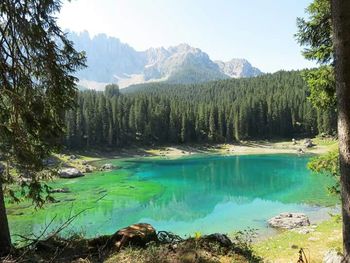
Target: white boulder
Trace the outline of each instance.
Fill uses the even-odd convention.
[[[290,213],[286,212],[278,215],[268,220],[268,224],[273,227],[277,228],[292,229],[305,226],[309,226],[310,224],[309,218],[304,214],[302,213]]]
[[[342,255],[338,252],[334,250],[331,250],[329,251],[325,254],[323,259],[323,263],[340,263],[345,262],[342,260],[344,260]]]
[[[65,168],[60,170],[59,169],[58,175],[59,173],[59,177],[64,178],[72,178],[81,177],[85,175],[82,172],[75,168]]]

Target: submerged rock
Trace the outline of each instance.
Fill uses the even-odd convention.
[[[100,169],[102,171],[107,170],[111,170],[117,168],[117,166],[116,168],[113,164],[109,163],[106,163],[108,164],[103,164]]]
[[[310,224],[309,218],[304,214],[302,213],[290,213],[286,212],[288,213],[282,213],[277,216],[273,217],[272,218],[268,220],[268,224],[273,227],[277,228],[292,229],[304,226],[309,226]]]
[[[70,193],[70,190],[67,188],[58,188],[56,189],[52,189],[48,192],[53,193]]]
[[[68,198],[61,201],[66,202],[73,202],[77,200],[74,198]]]
[[[85,175],[82,172],[75,168],[66,168],[64,169],[59,170],[58,175],[59,173],[59,177],[64,178],[72,178],[81,177]]]

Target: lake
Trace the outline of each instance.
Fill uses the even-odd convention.
[[[323,175],[313,174],[305,167],[310,157],[287,154],[273,154],[271,155],[210,156],[198,156],[168,160],[156,158],[112,160],[106,160],[100,163],[112,163],[121,167],[115,171],[91,173],[82,178],[58,180],[49,184],[54,188],[68,188],[71,192],[53,194],[58,202],[46,205],[44,209],[34,210],[28,202],[9,206],[8,211],[12,234],[39,234],[46,228],[50,231],[57,228],[70,217],[80,213],[64,231],[64,235],[79,233],[89,237],[104,234],[110,234],[123,227],[138,222],[150,223],[158,230],[167,230],[183,236],[199,232],[203,234],[218,232],[231,234],[236,231],[251,228],[257,229],[261,234],[269,234],[272,230],[266,224],[267,219],[281,212],[305,212],[313,222],[326,217],[338,201],[327,193],[327,188],[334,183],[333,179]]]

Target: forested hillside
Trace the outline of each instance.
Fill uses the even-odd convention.
[[[322,112],[313,108],[307,98],[308,94],[308,88],[300,75],[300,71],[280,72],[247,79],[232,79],[192,85],[175,85],[163,83],[146,84],[132,87],[121,93],[116,85],[107,85],[105,92],[90,91],[82,91],[77,95],[78,109],[66,113],[67,135],[64,141],[69,148],[97,147],[121,147],[126,145],[135,144],[185,143],[196,142],[230,142],[245,139],[261,139],[282,138],[302,136],[310,136],[320,133],[332,133],[335,128],[335,114],[328,111]]]

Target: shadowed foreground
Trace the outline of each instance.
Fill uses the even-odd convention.
[[[53,235],[44,240],[34,240],[25,247],[13,250],[11,255],[2,259],[2,262],[114,262],[233,262],[260,262],[260,259],[254,255],[251,249],[251,241],[253,233],[249,231],[238,233],[232,242],[226,235],[218,234],[214,234],[201,237],[198,232],[194,238],[183,239],[178,236],[164,231],[156,232],[152,225],[142,223],[133,225],[118,231],[114,234],[109,236],[103,236],[92,239],[86,239],[76,236],[66,239]]]

